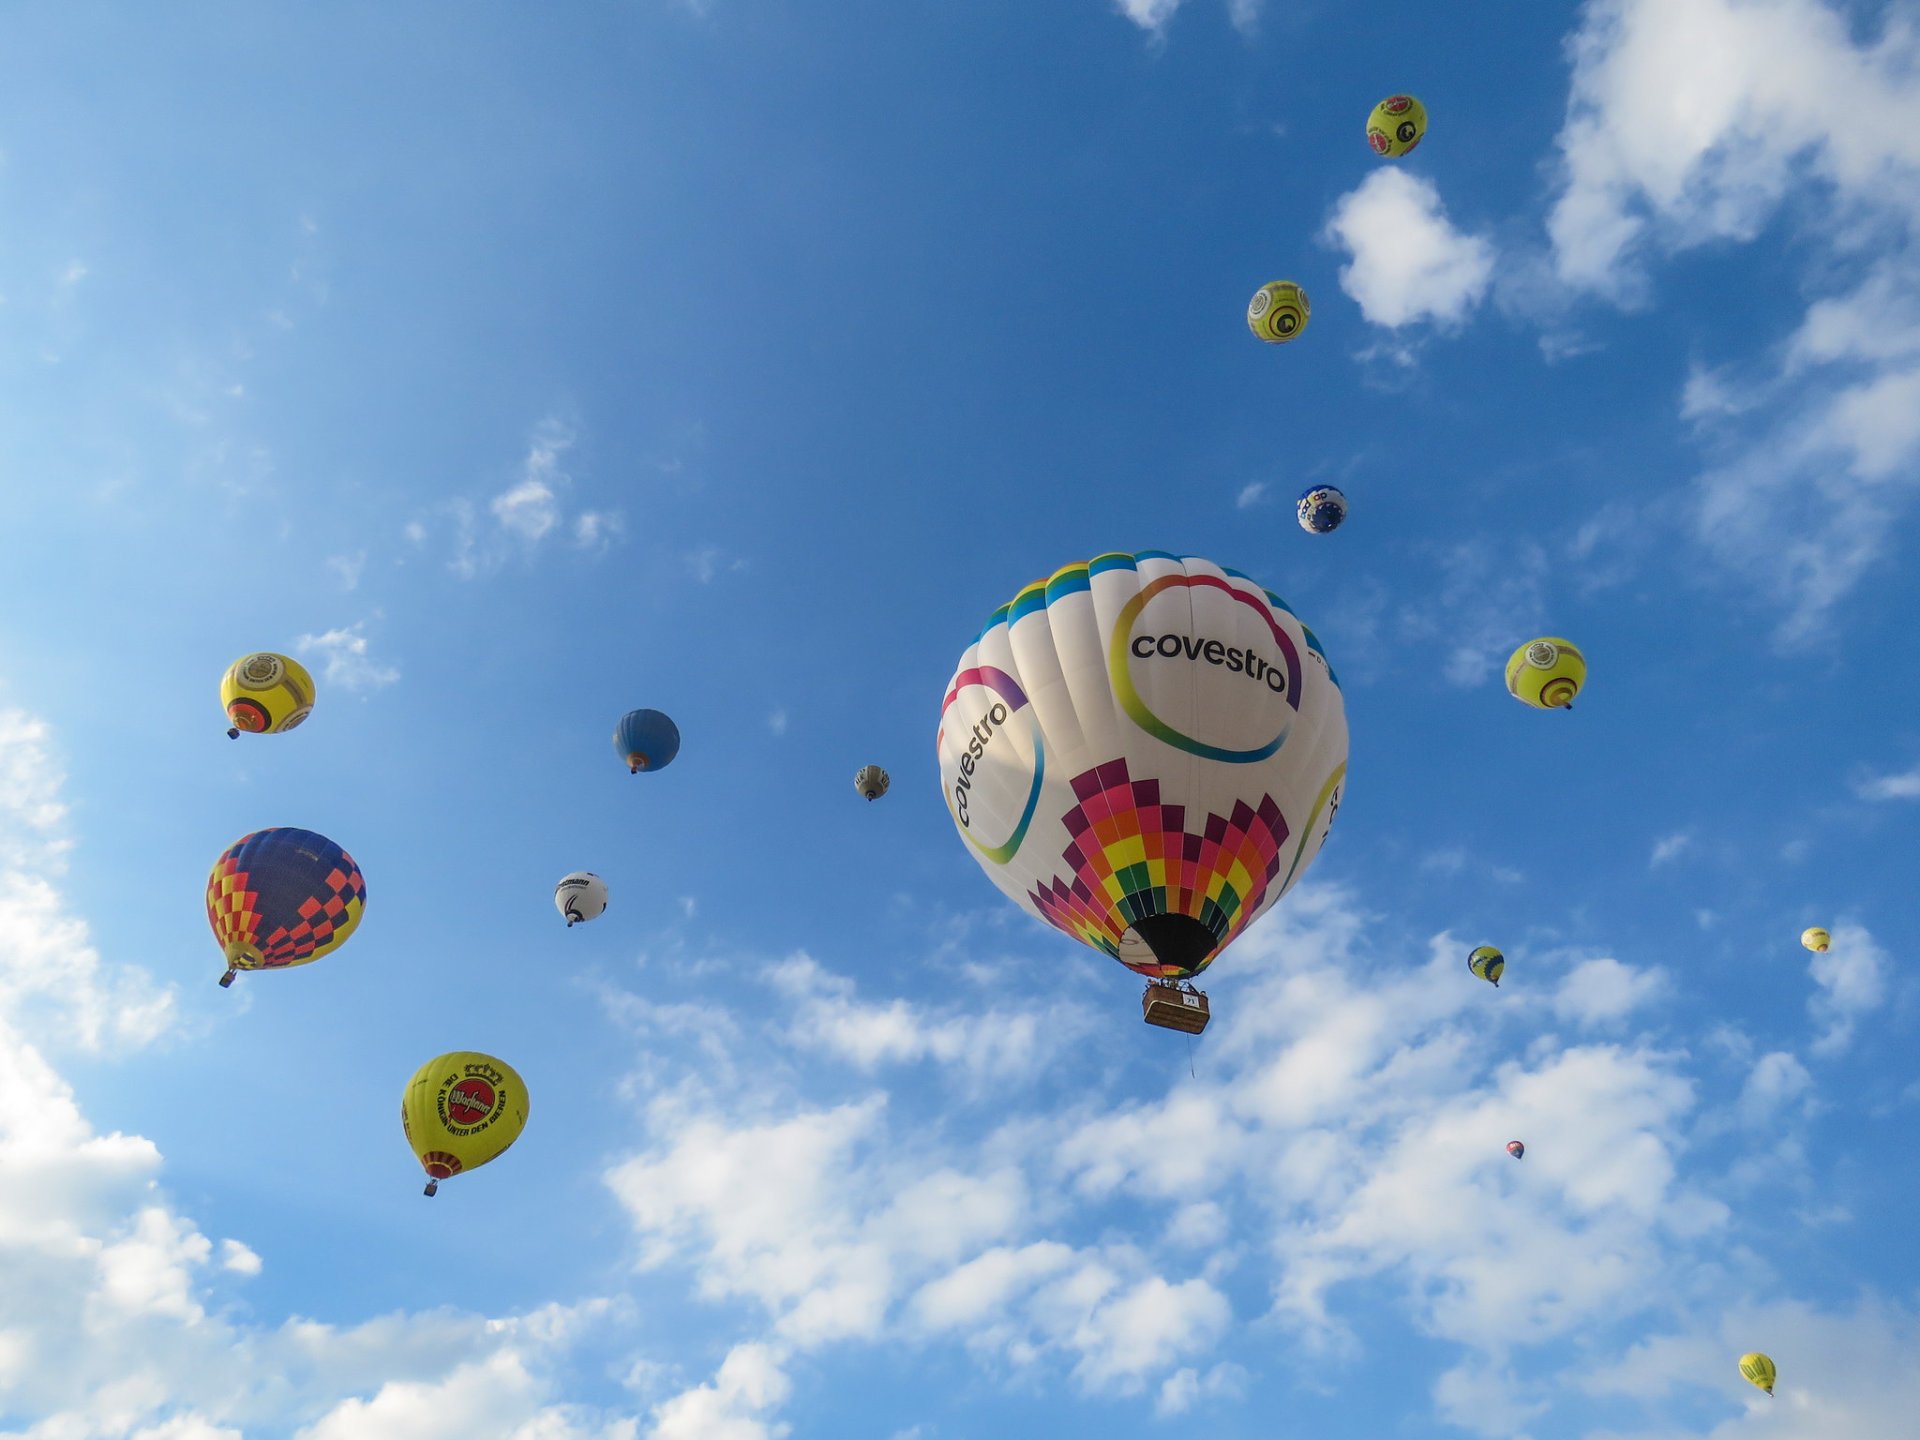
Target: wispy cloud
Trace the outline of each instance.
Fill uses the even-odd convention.
[[[1820,1030],[1810,1048],[1815,1055],[1834,1055],[1850,1047],[1858,1021],[1884,1002],[1888,958],[1865,927],[1854,923],[1832,926],[1830,950],[1812,955],[1807,971],[1819,990],[1808,1002],[1808,1012]]]
[[[1259,504],[1268,492],[1268,485],[1264,482],[1254,481],[1243,486],[1236,498],[1236,508],[1245,510]]]
[[[329,684],[350,691],[367,691],[391,685],[400,679],[400,670],[395,666],[381,663],[373,657],[365,630],[366,621],[361,621],[349,626],[332,629],[319,635],[301,635],[295,644],[300,653],[317,657],[324,665],[322,678]]]
[[[724,573],[737,573],[747,569],[747,562],[744,557],[730,555],[717,545],[707,544],[694,549],[684,557],[688,572],[701,584],[708,584]]]
[[[1694,840],[1690,832],[1681,831],[1666,836],[1658,840],[1653,847],[1649,861],[1650,867],[1658,867],[1676,858],[1690,848]]]
[[[1907,771],[1868,777],[1854,783],[1854,791],[1860,798],[1873,801],[1920,799],[1920,764]]]
[[[513,555],[530,556],[562,538],[581,551],[602,552],[625,536],[624,516],[618,510],[588,509],[569,514],[569,500],[577,484],[564,463],[578,440],[574,426],[557,416],[547,416],[535,426],[515,480],[485,502],[484,511],[470,499],[455,499],[444,507],[452,522],[453,555],[448,566],[460,578],[472,579],[494,572]],[[417,519],[406,526],[406,537],[416,545],[426,538],[428,528]]]

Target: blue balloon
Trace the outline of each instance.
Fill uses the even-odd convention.
[[[1304,491],[1298,500],[1297,511],[1300,525],[1311,533],[1326,534],[1339,527],[1346,517],[1348,508],[1346,497],[1336,486],[1317,486]]]
[[[616,753],[627,762],[631,773],[665,768],[677,756],[681,737],[673,720],[662,712],[651,709],[635,709],[623,716],[612,737]]]

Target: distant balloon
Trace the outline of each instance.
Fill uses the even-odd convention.
[[[1801,944],[1811,951],[1823,953],[1829,950],[1831,942],[1831,936],[1825,928],[1811,927],[1802,932]]]
[[[1149,979],[1180,979],[1200,972],[1299,881],[1329,836],[1347,775],[1348,735],[1342,693],[1316,637],[1280,598],[1245,575],[1196,558],[1150,551],[1103,554],[1033,582],[996,610],[964,651],[945,691],[936,743],[942,788],[959,837],[993,883],[1026,912]]]
[[[1326,534],[1336,529],[1344,522],[1348,512],[1348,502],[1343,492],[1334,486],[1319,486],[1304,491],[1297,502],[1297,516],[1302,528],[1313,534]]]
[[[556,906],[566,919],[569,929],[576,923],[595,919],[607,909],[608,893],[604,880],[590,872],[573,872],[564,877],[555,887],[554,898]]]
[[[308,830],[278,826],[249,834],[230,846],[213,865],[206,889],[207,916],[229,966],[219,983],[229,987],[237,971],[281,968],[309,963],[339,948],[358,926],[365,903],[365,882],[351,856],[333,841]]]
[[[1777,1380],[1775,1363],[1766,1355],[1758,1352],[1750,1352],[1741,1356],[1739,1363],[1739,1369],[1742,1376],[1755,1386],[1762,1389],[1771,1397]]]
[[[230,721],[229,738],[237,738],[241,730],[265,734],[283,733],[300,725],[310,713],[315,699],[315,685],[309,672],[293,658],[272,652],[259,652],[242,657],[228,668],[221,685],[221,701]]]
[[[1509,659],[1506,669],[1506,686],[1514,697],[1534,708],[1572,708],[1572,701],[1583,685],[1586,675],[1584,655],[1565,638],[1543,637],[1520,646]]]
[[[870,802],[887,793],[890,785],[890,779],[887,772],[878,765],[869,764],[860,768],[855,777],[856,790]]]
[[[1397,94],[1380,101],[1373,109],[1367,122],[1366,137],[1372,149],[1379,155],[1389,158],[1398,158],[1412,151],[1419,144],[1427,129],[1427,115],[1422,104],[1414,96]]]
[[[528,1095],[520,1075],[504,1061],[478,1052],[452,1052],[435,1057],[414,1073],[403,1094],[401,1116],[406,1137],[429,1178],[424,1194],[434,1196],[439,1181],[486,1164],[508,1149],[523,1132],[528,1112]]]
[[[1504,956],[1496,947],[1482,945],[1471,952],[1469,958],[1470,971],[1476,976],[1493,984],[1497,988],[1505,966]]]
[[[1268,343],[1284,343],[1298,337],[1306,328],[1310,315],[1310,306],[1307,296],[1300,286],[1290,281],[1274,281],[1265,285],[1252,297],[1247,310],[1247,323],[1254,336]]]
[[[651,709],[635,709],[623,716],[614,733],[613,741],[617,754],[629,765],[630,773],[664,769],[677,755],[680,745],[680,735],[674,722],[662,712]]]
[[[1523,1158],[1525,1151],[1525,1144],[1519,1140],[1509,1141],[1506,1147],[1507,1152],[1515,1159]]]

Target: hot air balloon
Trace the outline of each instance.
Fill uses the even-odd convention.
[[[1801,942],[1804,947],[1813,952],[1824,953],[1830,949],[1831,936],[1825,928],[1811,927],[1802,932]]]
[[[1338,528],[1344,521],[1348,512],[1348,503],[1343,492],[1334,486],[1317,486],[1304,491],[1297,502],[1297,517],[1302,528],[1313,534],[1326,534]]]
[[[1197,558],[1150,552],[1104,554],[1029,585],[996,611],[962,657],[944,695],[937,744],[943,793],[959,835],[994,884],[1027,912],[1155,982],[1143,1002],[1151,1022],[1195,1031],[1205,1025],[1205,998],[1175,983],[1199,973],[1304,875],[1327,837],[1345,785],[1348,738],[1341,691],[1316,638],[1280,598],[1243,574]]]
[[[556,906],[566,919],[569,929],[576,923],[596,918],[607,909],[608,893],[604,880],[590,872],[572,872],[555,885],[554,899]]]
[[[1299,285],[1290,281],[1274,281],[1262,286],[1250,300],[1247,310],[1247,323],[1254,336],[1268,343],[1284,343],[1298,337],[1307,326],[1310,316],[1310,306],[1307,295]]]
[[[434,1196],[439,1181],[486,1164],[509,1148],[525,1129],[529,1097],[520,1075],[504,1061],[478,1052],[452,1052],[435,1057],[414,1073],[402,1097],[401,1116],[406,1137],[429,1178],[423,1193]]]
[[[1509,1141],[1506,1147],[1507,1152],[1515,1159],[1523,1158],[1525,1151],[1525,1144],[1519,1140]]]
[[[271,652],[259,652],[242,657],[229,667],[221,683],[221,700],[230,721],[229,738],[237,738],[241,730],[265,734],[283,733],[300,725],[310,714],[315,698],[315,685],[309,672],[291,657]]]
[[[1397,94],[1382,100],[1373,109],[1367,122],[1366,137],[1372,149],[1383,157],[1398,158],[1412,151],[1419,144],[1427,129],[1427,116],[1422,104],[1414,96]]]
[[[1497,948],[1490,946],[1479,946],[1470,953],[1469,964],[1472,973],[1497,987],[1505,966],[1504,956]]]
[[[856,774],[854,783],[858,792],[870,802],[887,793],[890,785],[890,779],[887,772],[878,765],[869,764],[861,768]]]
[[[1773,1361],[1763,1353],[1750,1352],[1742,1355],[1739,1361],[1739,1369],[1742,1376],[1752,1384],[1762,1389],[1771,1397],[1777,1380],[1777,1372]]]
[[[354,931],[363,913],[366,886],[356,863],[338,844],[314,832],[290,827],[275,827],[248,834],[229,847],[212,866],[206,893],[208,918],[229,966],[219,983],[229,987],[238,970],[274,969],[308,963],[339,948]]]
[[[1543,637],[1531,641],[1518,648],[1509,659],[1506,669],[1507,688],[1517,699],[1534,708],[1572,708],[1572,700],[1584,684],[1586,665],[1583,654],[1566,639],[1558,637]]]
[[[613,741],[616,752],[629,766],[630,773],[665,768],[677,755],[680,745],[679,731],[671,718],[654,709],[635,709],[623,716],[614,733]]]

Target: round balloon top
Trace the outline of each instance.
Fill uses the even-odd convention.
[[[1767,1355],[1757,1352],[1750,1352],[1740,1356],[1739,1366],[1740,1374],[1752,1384],[1762,1389],[1771,1397],[1777,1380],[1777,1372],[1774,1363]]]
[[[996,611],[965,651],[945,692],[936,742],[944,797],[962,841],[993,882],[1028,913],[1147,977],[1195,975],[1297,882],[1325,842],[1343,791],[1349,739],[1341,691],[1317,638],[1280,598],[1245,575],[1197,558],[1151,551],[1103,554],[1032,583]]]
[[[221,699],[230,723],[227,736],[235,739],[241,731],[265,734],[283,733],[300,725],[310,713],[315,699],[315,685],[309,672],[291,657],[271,652],[259,652],[245,656],[229,665],[221,684]]]
[[[887,793],[890,785],[890,779],[887,772],[878,765],[869,764],[861,768],[856,774],[854,783],[858,792],[870,802]]]
[[[405,1136],[429,1178],[424,1194],[434,1195],[439,1181],[489,1163],[515,1142],[527,1124],[528,1098],[524,1082],[512,1066],[495,1057],[477,1052],[448,1052],[428,1061],[414,1073],[403,1094],[401,1114]]]
[[[680,737],[677,727],[670,717],[654,709],[636,709],[626,713],[617,726],[613,738],[615,752],[629,765],[630,773],[665,768],[677,755],[680,745]]]
[[[1348,502],[1343,492],[1334,486],[1320,486],[1311,488],[1302,493],[1297,503],[1298,521],[1302,528],[1313,534],[1326,534],[1336,529],[1344,522],[1348,512]]]
[[[556,906],[566,919],[569,928],[578,923],[596,918],[607,909],[608,893],[604,880],[590,872],[572,872],[556,884],[554,898]]]
[[[1254,335],[1267,343],[1283,343],[1297,338],[1307,326],[1310,316],[1310,306],[1307,295],[1299,285],[1290,281],[1273,281],[1263,286],[1254,294],[1247,308],[1247,324]]]
[[[1811,951],[1823,953],[1829,950],[1831,942],[1831,936],[1825,928],[1811,927],[1802,932],[1801,942],[1804,947]]]
[[[1479,946],[1471,952],[1469,958],[1470,969],[1473,974],[1497,986],[1504,971],[1505,963],[1503,953],[1493,946]]]
[[[1558,708],[1571,709],[1573,700],[1583,686],[1587,669],[1583,654],[1569,641],[1561,637],[1541,637],[1523,644],[1511,655],[1506,668],[1506,683],[1510,693],[1525,704],[1540,709]]]
[[[1523,1158],[1525,1151],[1525,1144],[1518,1140],[1509,1141],[1506,1147],[1507,1152],[1515,1159]]]
[[[1421,102],[1413,96],[1401,94],[1390,96],[1376,104],[1368,118],[1366,136],[1369,144],[1376,154],[1390,158],[1398,158],[1412,151],[1419,144],[1427,129],[1427,114]]]
[[[273,969],[309,963],[338,949],[359,925],[365,902],[365,882],[353,858],[334,842],[312,831],[280,826],[248,834],[227,848],[211,868],[206,891],[207,916],[229,966],[220,983],[228,986],[238,970]]]

